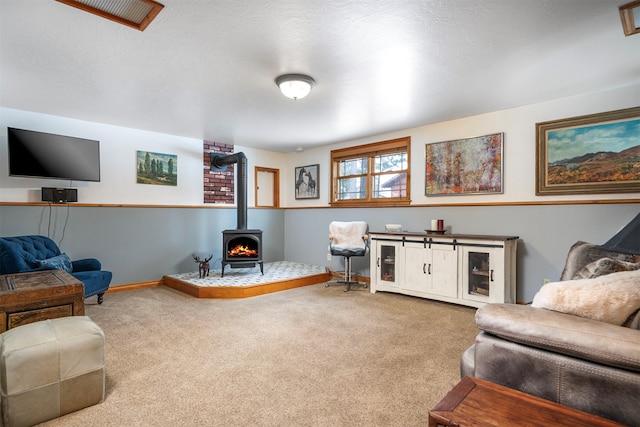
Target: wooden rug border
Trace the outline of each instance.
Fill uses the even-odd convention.
[[[324,273],[285,280],[267,283],[248,286],[198,286],[191,283],[168,276],[163,277],[164,285],[199,298],[246,298],[295,288],[305,286],[328,282],[331,274],[328,271]]]

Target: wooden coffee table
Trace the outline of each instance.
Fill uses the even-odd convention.
[[[429,427],[476,426],[570,426],[574,427],[623,426],[621,424],[531,395],[477,378],[466,376],[429,412]]]
[[[84,315],[84,284],[63,270],[48,270],[44,271],[0,275],[0,333],[15,327],[42,320],[70,316],[79,316]]]

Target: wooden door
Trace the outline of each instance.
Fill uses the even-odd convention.
[[[255,181],[256,185],[255,192],[255,207],[279,207],[279,170],[277,169],[255,166]]]

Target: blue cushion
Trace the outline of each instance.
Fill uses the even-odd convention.
[[[40,268],[47,270],[63,270],[69,273],[73,272],[72,271],[72,263],[70,259],[65,252],[62,254],[57,256],[42,260],[37,260]]]
[[[72,268],[74,272],[89,271],[99,271],[102,269],[100,261],[94,258],[86,258],[83,259],[72,261]]]
[[[98,294],[106,292],[112,279],[112,272],[103,270],[101,271],[89,271],[73,272],[72,275],[73,276],[84,284],[84,288],[85,298]]]
[[[39,264],[36,260],[43,260],[62,254],[54,241],[45,236],[33,235],[25,236],[6,237],[0,238],[0,274],[10,274],[31,271],[39,268]]]

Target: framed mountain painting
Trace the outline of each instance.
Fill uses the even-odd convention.
[[[617,193],[640,192],[640,107],[538,123],[536,125],[536,195],[577,194]]]

